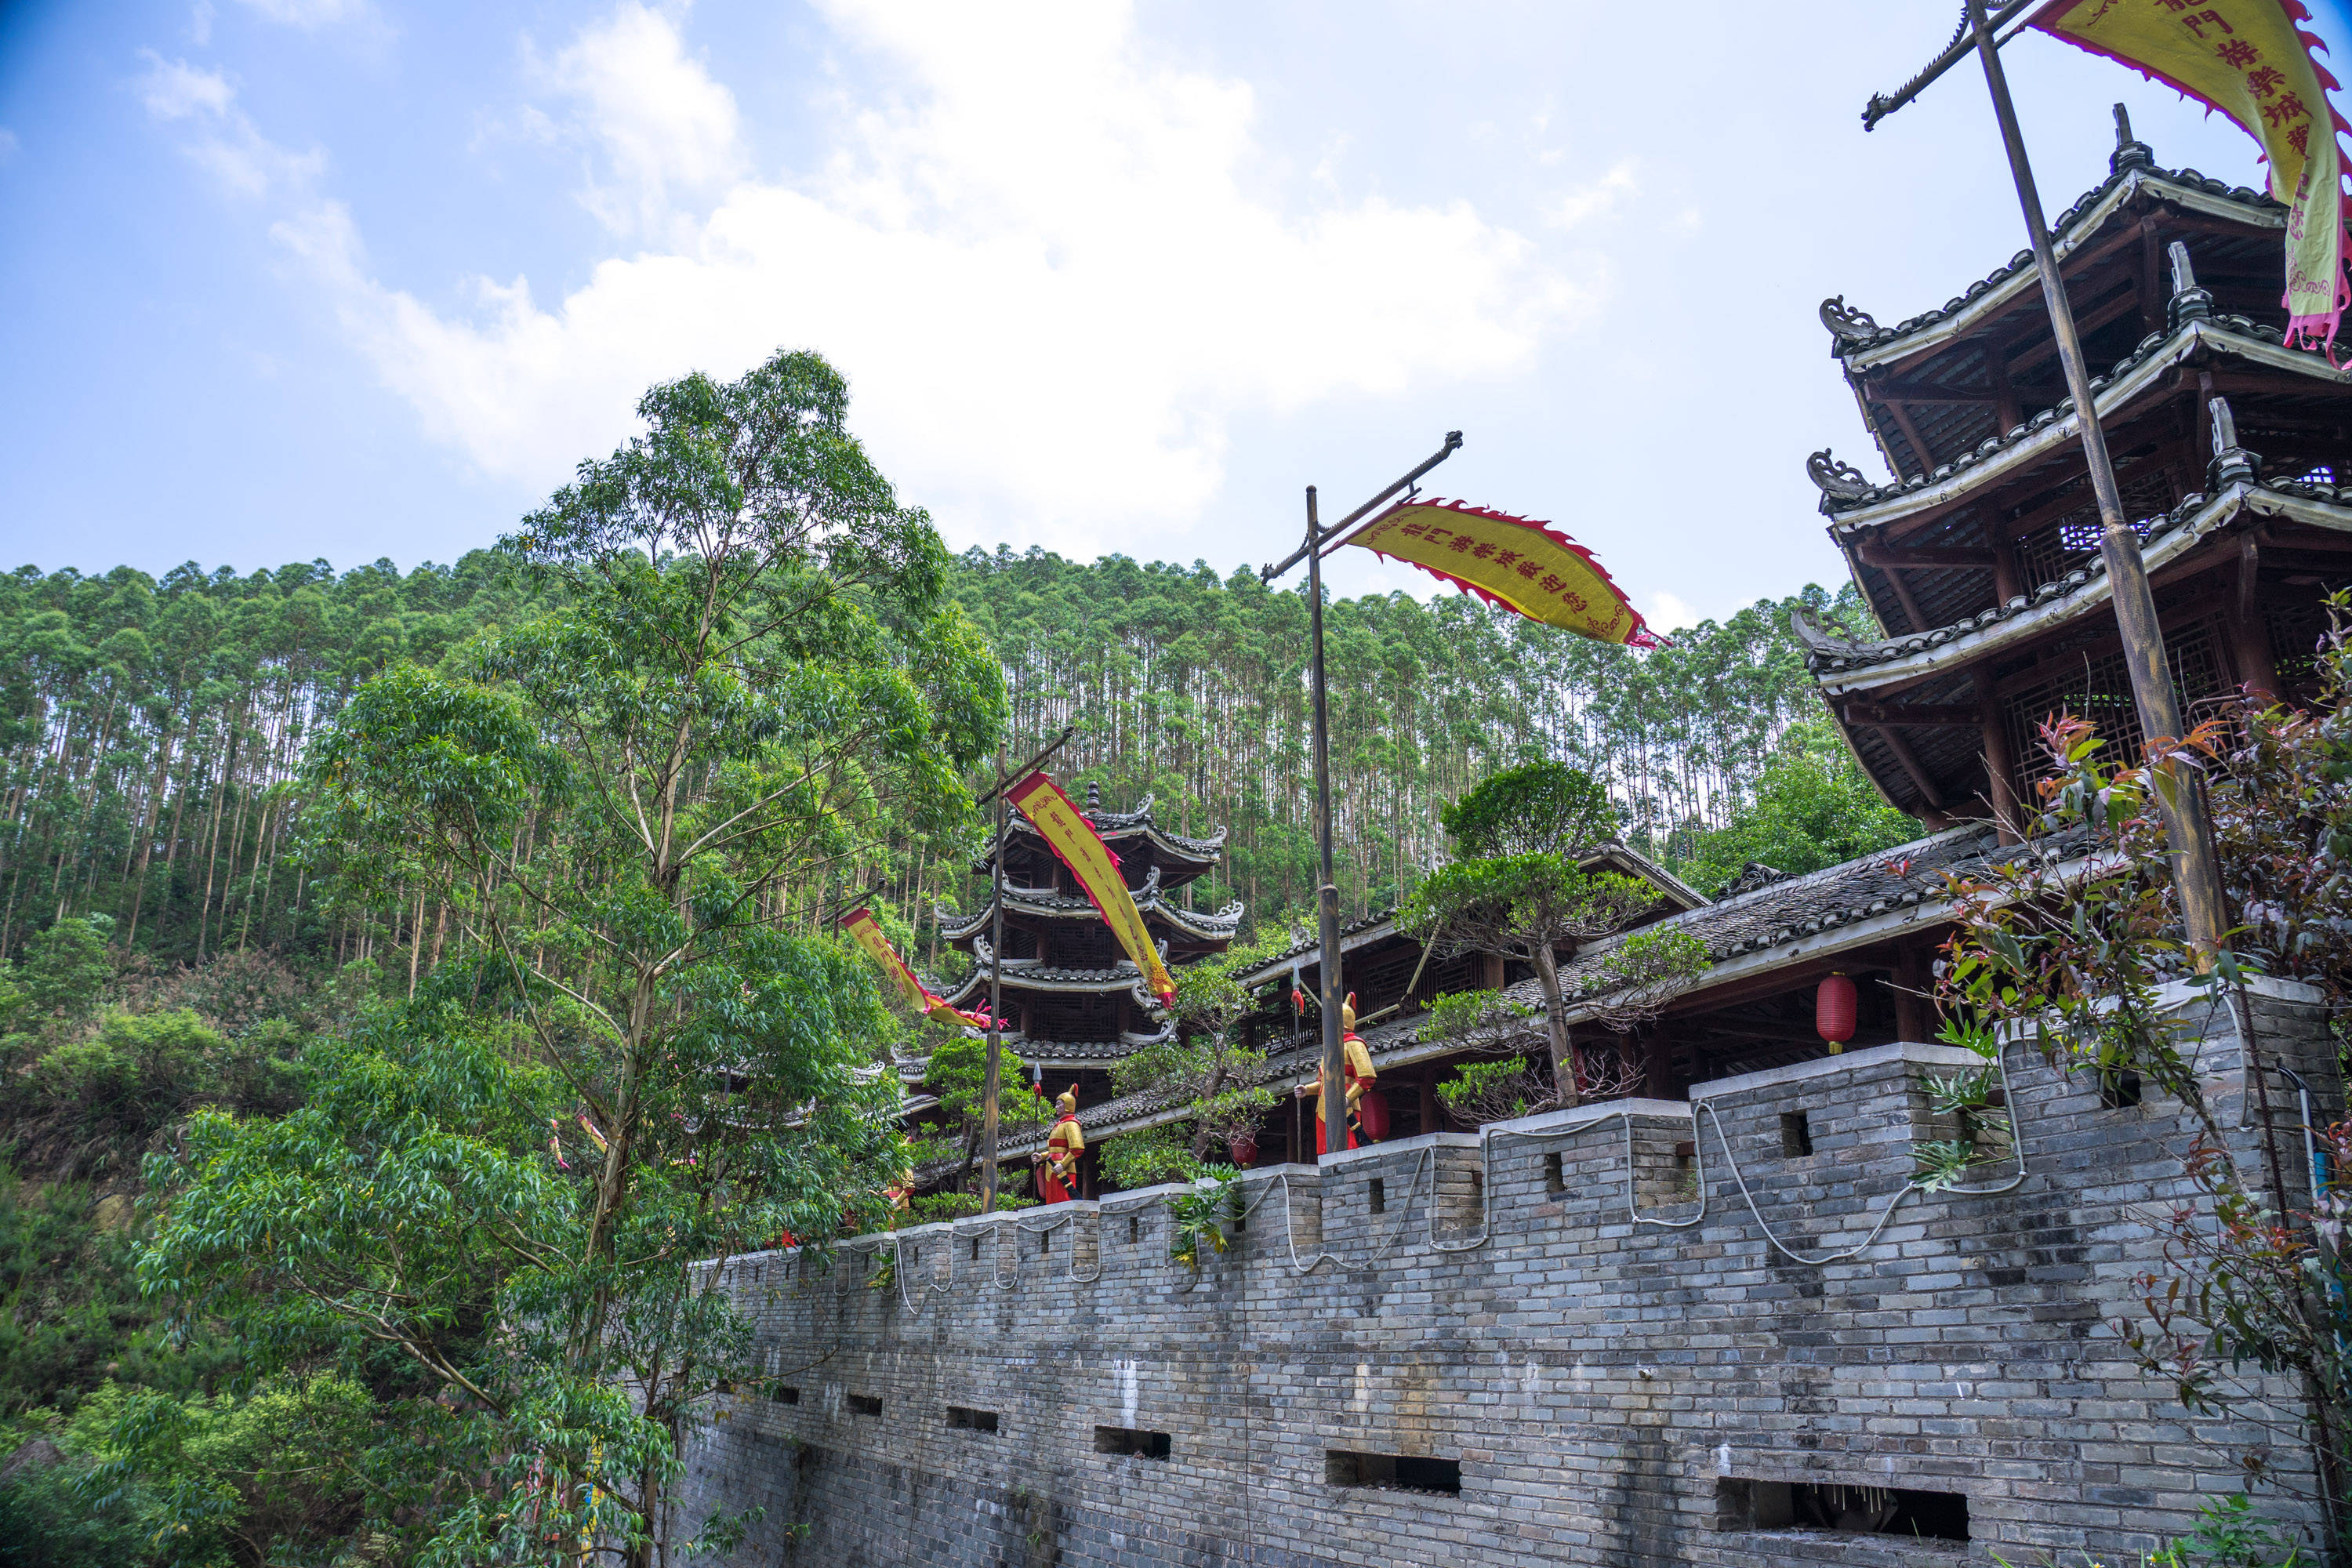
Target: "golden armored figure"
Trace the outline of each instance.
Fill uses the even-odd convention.
[[[1367,1047],[1355,1031],[1356,1013],[1352,991],[1341,1007],[1342,1042],[1346,1084],[1347,1148],[1360,1147],[1360,1133],[1365,1142],[1371,1140],[1361,1126],[1359,1103],[1378,1079]],[[1312,1085],[1302,1084],[1297,1092],[1302,1099],[1311,1092],[1317,1097],[1317,1153],[1327,1153],[1326,1110],[1328,1093],[1321,1066]]]
[[[1087,1147],[1076,1115],[1076,1083],[1055,1101],[1058,1118],[1048,1137],[1045,1151],[1034,1157],[1037,1191],[1041,1202],[1049,1204],[1068,1201],[1074,1196],[1077,1164]]]

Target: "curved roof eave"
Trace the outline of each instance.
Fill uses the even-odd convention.
[[[2089,191],[2053,226],[2053,247],[2062,266],[2088,244],[2143,190],[2152,191],[2190,211],[2263,228],[2284,228],[2288,209],[2264,194],[2211,180],[2192,170],[2169,171],[2134,166]],[[1911,318],[1836,355],[1851,374],[1885,367],[1960,338],[2040,285],[2030,252],[2020,252],[2011,261],[1938,309]]]
[[[1838,543],[1959,500],[1996,479],[2008,477],[2079,439],[2079,422],[2069,401],[2042,414],[2020,431],[1989,440],[1969,454],[1941,465],[1929,476],[1874,489],[1851,508],[1833,512],[1828,531]],[[2170,333],[2147,340],[2106,377],[2094,380],[2094,399],[2103,421],[2156,386],[2164,376],[2201,348],[2268,368],[2340,384],[2352,384],[2352,370],[2337,371],[2316,353],[2289,349],[2259,334],[2269,331],[2241,317],[2188,321]]]
[[[1833,697],[1905,685],[2021,643],[2105,607],[2112,597],[2104,564],[2095,558],[2056,583],[2042,584],[2032,598],[1990,609],[1966,622],[1874,645],[1857,645],[1856,652],[1866,657],[1889,647],[1905,651],[1841,668],[1816,650],[1807,659],[1824,695]],[[2352,495],[2336,489],[2334,500],[2314,492],[2332,489],[2301,480],[2249,485],[2240,481],[2211,498],[2191,496],[2178,519],[2146,542],[2142,556],[2151,574],[2178,561],[2243,512],[2287,520],[2332,531],[2352,533]]]

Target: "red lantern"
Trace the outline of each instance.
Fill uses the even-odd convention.
[[[1853,1037],[1856,1025],[1858,1000],[1854,981],[1841,973],[1834,973],[1821,980],[1817,992],[1816,1009],[1816,1029],[1832,1055],[1841,1053],[1844,1043]]]
[[[1229,1152],[1235,1166],[1245,1169],[1255,1166],[1258,1156],[1258,1150],[1254,1134],[1244,1134],[1229,1140]]]

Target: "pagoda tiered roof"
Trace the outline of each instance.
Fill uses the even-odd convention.
[[[2104,558],[2094,552],[2058,579],[2036,585],[2032,592],[1926,632],[1874,639],[1849,638],[1826,630],[1801,611],[1791,623],[1807,649],[1806,661],[1825,692],[1834,696],[1910,681],[2039,636],[2053,626],[2107,608],[2111,602]],[[2241,521],[2277,518],[2340,534],[2352,534],[2352,485],[2337,486],[2327,469],[2302,478],[2265,478],[2227,484],[2212,496],[2195,491],[2141,526],[2143,559],[2152,577],[2158,579],[2207,538]]]
[[[2023,252],[1942,306],[1885,329],[1837,298],[1822,307],[1835,357],[1893,477],[1879,482],[1822,450],[1807,460],[1829,528],[1880,628],[1874,637],[1792,618],[1810,667],[1857,757],[1891,802],[1936,826],[1959,816],[2011,816],[2041,769],[2039,726],[2056,711],[2074,711],[2130,753],[2140,741],[2100,544],[2103,527],[2083,458],[2082,418],[2065,387],[2033,259]],[[2335,482],[2352,462],[2352,374],[2284,341],[2279,281],[2284,207],[2263,194],[2158,166],[2117,117],[2123,137],[2105,180],[2060,217],[2053,235],[2125,514],[2139,533],[2177,688],[2191,705],[2245,685],[2280,692],[2308,672],[2317,600],[2352,577],[2352,496]]]
[[[1131,961],[1122,958],[1107,966],[1077,966],[1033,958],[1018,959],[1007,956],[1001,964],[1001,984],[1004,989],[1049,993],[1088,994],[1130,991],[1139,1004],[1156,1016],[1160,1004],[1144,989],[1142,974]],[[964,1006],[971,999],[984,997],[990,982],[992,950],[985,937],[971,938],[973,966],[945,999],[954,1005]]]
[[[1171,889],[1210,871],[1221,857],[1228,832],[1221,828],[1209,837],[1196,837],[1162,828],[1151,817],[1154,796],[1148,796],[1135,808],[1123,812],[1109,811],[1091,803],[1083,812],[1107,844],[1124,859],[1123,846],[1150,848],[1154,870],[1162,872],[1160,884]],[[1005,843],[1008,873],[1017,862],[1040,867],[1052,864],[1052,852],[1033,825],[1016,812],[1008,821]],[[993,850],[974,865],[975,873],[988,876],[993,869]]]
[[[2080,426],[2070,396],[2003,433],[1994,434],[1927,472],[1874,484],[1853,470],[1828,461],[1814,465],[1821,510],[1832,519],[1832,536],[1846,541],[1925,520],[1935,511],[2080,440]],[[2109,371],[2090,380],[2103,425],[2151,392],[2175,393],[2168,374],[2203,353],[2309,379],[2319,391],[2352,390],[2352,373],[2335,368],[2317,353],[2284,347],[2283,330],[2239,315],[2185,321],[2168,332],[2148,335]]]
[[[2158,167],[2147,145],[2131,142],[2111,156],[2109,178],[2082,195],[2051,225],[2053,246],[2063,273],[2079,272],[2101,254],[2104,242],[2124,240],[2132,226],[2127,209],[2151,199],[2168,202],[2187,212],[2264,230],[2283,231],[2289,209],[2265,193],[2207,177],[2196,170]],[[1938,307],[1883,327],[1864,311],[1845,306],[1843,295],[1823,303],[1821,316],[1833,336],[1832,353],[1854,373],[1903,363],[1948,344],[2015,310],[2039,321],[2044,309],[2032,252],[2021,249],[2003,265]],[[2277,253],[2274,238],[2266,248],[2249,247],[2244,259],[2271,270],[2270,289],[2276,289]]]
[[[1189,910],[1167,899],[1160,865],[1152,865],[1142,886],[1133,890],[1136,905],[1149,924],[1161,925],[1200,942],[1224,945],[1236,934],[1245,907],[1234,901],[1213,912]],[[1022,887],[1008,883],[1003,890],[1006,911],[1038,919],[1096,921],[1101,917],[1092,901],[1081,893],[1066,893],[1055,889]],[[939,914],[940,934],[952,944],[977,938],[986,931],[992,918],[992,906],[984,903],[978,911],[966,918],[941,910]]]

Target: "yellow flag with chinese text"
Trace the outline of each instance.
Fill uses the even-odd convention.
[[[1341,542],[1403,561],[1517,614],[1608,643],[1648,648],[1664,646],[1588,551],[1549,525],[1458,502],[1416,500],[1393,506]]]
[[[1121,873],[1118,859],[1091,824],[1046,773],[1039,770],[1016,782],[1007,792],[1007,798],[1036,829],[1064,865],[1069,868],[1155,995],[1164,1003],[1172,999],[1176,989]]]
[[[2336,132],[2347,128],[2326,97],[2338,84],[2312,53],[2326,44],[2305,26],[2313,18],[2303,0],[2054,0],[2033,16],[2030,25],[2098,55],[2116,59],[2229,116],[2262,145],[2270,166],[2270,195],[2287,205],[2284,305],[2290,316],[2288,342],[2331,349],[2344,310],[2352,298],[2344,275],[2343,164]]]
[[[839,922],[894,980],[904,996],[918,1011],[942,1021],[979,1025],[980,1019],[957,1009],[926,987],[895,949],[869,909],[862,907],[841,919]]]

